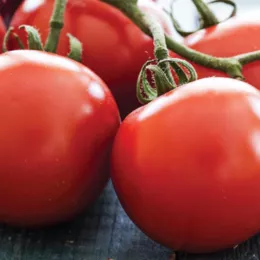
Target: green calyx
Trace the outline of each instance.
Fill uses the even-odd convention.
[[[22,25],[18,28],[26,31],[27,37],[27,41],[28,49],[32,50],[36,50],[49,52],[56,53],[58,46],[61,30],[63,29],[64,21],[64,15],[66,7],[67,0],[55,0],[54,7],[50,22],[50,29],[45,46],[43,44],[39,33],[37,29],[32,26],[26,25]],[[66,34],[69,38],[70,48],[70,52],[68,53],[68,57],[76,61],[81,62],[82,60],[82,50],[83,50],[81,42],[76,38],[70,34]],[[3,52],[8,52],[8,43],[11,36],[15,39],[21,49],[25,49],[24,44],[17,34],[14,32],[14,28],[10,27],[5,35],[3,44],[2,48]]]
[[[28,45],[29,49],[34,50],[43,50],[43,46],[42,43],[41,38],[38,31],[34,27],[27,25],[22,25],[18,28],[20,29],[24,29],[26,31],[28,39]]]
[[[172,90],[181,85],[197,80],[197,74],[195,70],[191,64],[184,60],[175,58],[167,58],[156,63],[156,60],[151,60],[145,63],[140,72],[137,83],[137,98],[141,104],[146,104],[150,102],[156,98]],[[174,72],[177,79],[177,83],[172,77],[172,81],[169,80],[165,71],[161,67],[163,65],[169,65]],[[151,76],[153,84],[150,83],[147,75],[147,71]]]
[[[156,59],[152,60],[146,62],[142,68],[138,78],[137,85],[137,97],[140,103],[144,104],[148,103],[159,96],[164,94],[173,89],[177,87],[177,84],[182,85],[197,79],[197,74],[194,68],[187,61],[179,59],[174,59],[169,57],[169,51],[168,51],[163,29],[159,23],[153,19],[153,17],[147,14],[141,13],[140,16],[149,30],[153,38],[154,42],[154,55]],[[174,78],[172,74],[173,70],[179,82],[175,82]],[[152,85],[147,77],[148,72],[151,76],[153,87]]]

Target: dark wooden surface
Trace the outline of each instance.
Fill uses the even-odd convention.
[[[129,219],[124,212],[119,203],[110,183],[104,193],[94,206],[89,210],[70,223],[61,226],[43,230],[36,230],[32,231],[26,230],[19,230],[4,226],[0,226],[0,260],[106,260],[110,258],[117,260],[169,260],[172,254],[171,250],[165,248],[152,241],[148,238],[139,230],[135,226]],[[211,255],[193,255],[177,254],[176,260],[260,260],[260,239],[257,236],[246,243],[234,249]]]

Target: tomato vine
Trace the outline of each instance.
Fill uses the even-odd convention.
[[[257,60],[260,60],[260,51],[256,51],[232,57],[226,58],[219,58],[196,51],[176,41],[167,35],[165,35],[166,44],[168,48],[184,58],[189,60],[200,65],[227,73],[231,77],[237,79],[243,80],[244,78],[242,71],[243,65],[244,65]],[[138,8],[136,4],[137,0],[100,0],[119,9],[137,25],[142,31],[148,35],[153,36],[149,28],[142,12]],[[153,19],[153,22],[156,23],[156,20]]]

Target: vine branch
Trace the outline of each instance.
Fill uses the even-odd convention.
[[[199,52],[188,47],[176,41],[167,35],[165,35],[165,38],[168,49],[172,50],[172,51],[186,59],[200,65],[227,73],[230,77],[238,79],[244,79],[242,72],[242,66],[253,61],[260,60],[260,51],[251,52],[246,54],[228,58],[222,58],[216,57]],[[150,30],[144,15],[142,11],[137,7],[136,0],[100,0],[103,2],[111,5],[117,8],[135,23],[144,33],[152,37],[151,29]]]

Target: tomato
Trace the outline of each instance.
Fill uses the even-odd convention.
[[[108,85],[116,99],[120,109],[122,117],[124,116],[140,105],[137,100],[136,95],[136,83],[139,72],[142,66],[147,60],[153,56],[153,42],[151,38],[147,36],[125,16],[120,11],[105,3],[95,0],[68,0],[67,9],[65,16],[65,26],[61,36],[58,53],[62,55],[67,55],[69,43],[66,35],[69,31],[83,43],[83,63],[97,73]],[[38,28],[45,43],[47,37],[50,17],[53,8],[54,0],[47,0],[43,1],[37,0],[25,0],[15,14],[12,21],[11,25],[16,28],[22,24],[27,24],[32,25]],[[171,28],[165,15],[156,4],[148,0],[139,0],[139,6],[144,10],[158,17],[169,33]]]
[[[260,152],[259,148],[260,138],[260,95],[258,90],[246,83],[227,78],[205,78],[183,86],[166,94],[131,113],[123,122],[115,139],[112,154],[112,178],[116,192],[125,210],[130,217],[145,233],[158,242],[171,248],[195,253],[202,252],[209,252],[233,246],[245,240],[259,231],[260,223],[260,207],[258,206],[260,198]]]
[[[260,39],[259,35],[260,31],[260,21],[259,17],[256,13],[252,12],[249,14],[238,16],[210,28],[201,30],[185,38],[183,43],[189,47],[198,51],[218,57],[230,57],[248,52],[255,51],[260,49]],[[246,82],[250,83],[258,89],[260,89],[260,79],[258,75],[260,68],[260,61],[257,61],[244,66],[243,72]],[[192,64],[198,73],[199,78],[203,78],[213,76],[228,77],[225,73],[204,67],[196,64]]]
[[[13,225],[22,226],[38,226],[54,224],[58,222],[69,220],[97,198],[102,191],[109,178],[107,170],[112,143],[120,122],[118,109],[111,93],[102,80],[86,67],[67,58],[38,51],[21,50],[10,52],[0,55],[0,72],[1,82],[0,89],[1,117],[0,140],[0,221]]]

